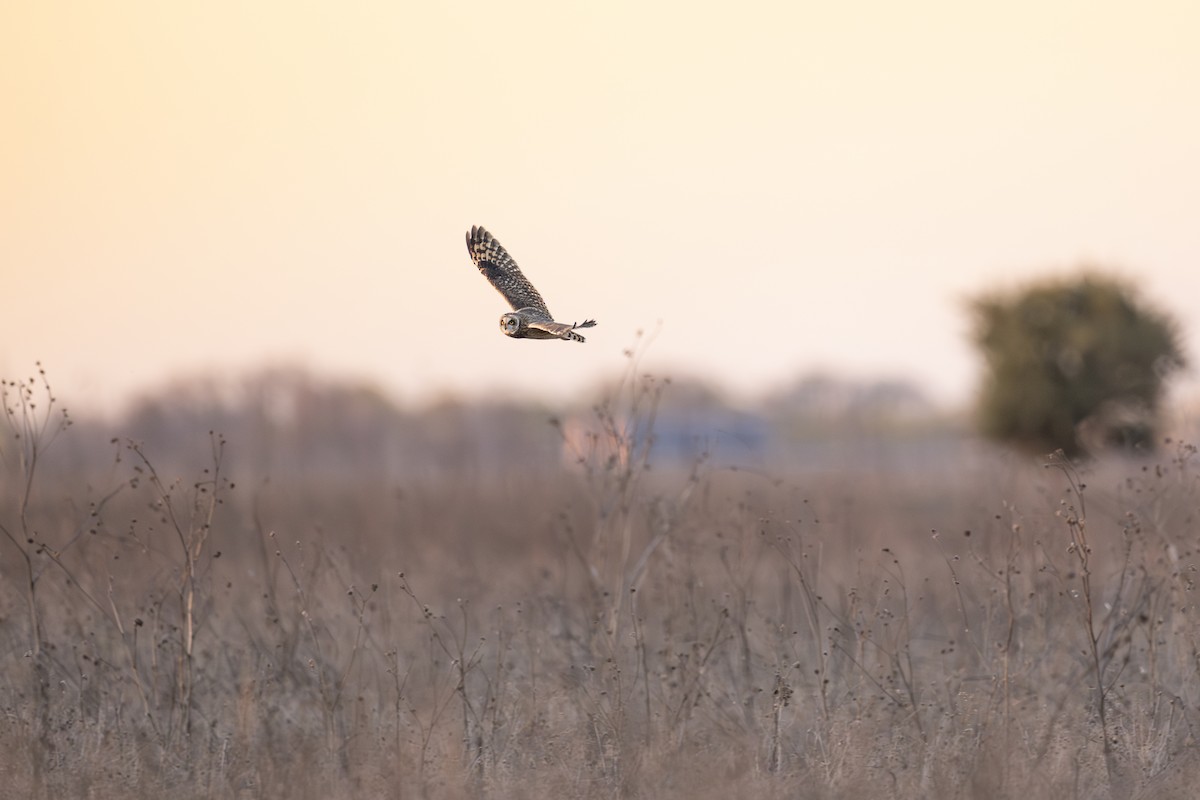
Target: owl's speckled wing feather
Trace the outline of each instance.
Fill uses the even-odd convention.
[[[522,273],[517,264],[498,241],[482,227],[473,226],[466,236],[467,246],[472,259],[479,270],[508,302],[514,311],[525,308],[537,309],[552,318],[544,301],[538,292]]]

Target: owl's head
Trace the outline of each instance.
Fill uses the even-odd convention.
[[[520,317],[514,313],[505,313],[500,319],[500,326],[503,333],[508,336],[516,336],[520,328]]]

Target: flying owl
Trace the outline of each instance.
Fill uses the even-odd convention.
[[[554,321],[540,294],[522,273],[517,264],[498,241],[482,227],[472,226],[466,237],[467,247],[473,261],[479,270],[507,301],[514,310],[500,317],[500,327],[505,335],[516,338],[573,340],[584,343],[585,339],[575,329],[592,327],[597,323],[591,318],[575,325]]]

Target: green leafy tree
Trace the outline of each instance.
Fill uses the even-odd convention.
[[[1043,280],[1013,292],[986,293],[970,301],[974,320],[973,339],[985,359],[986,369],[979,401],[980,424],[986,436],[1045,453],[1060,448],[1072,456],[1104,447],[1151,448],[1166,377],[1184,365],[1178,325],[1171,316],[1146,304],[1126,281],[1086,271],[1076,278]]]

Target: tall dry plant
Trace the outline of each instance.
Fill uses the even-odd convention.
[[[175,563],[178,618],[178,649],[176,660],[171,730],[185,736],[191,733],[195,676],[195,643],[199,622],[201,584],[207,562],[203,557],[211,533],[214,514],[234,485],[221,471],[225,440],[220,434],[209,430],[210,462],[199,479],[189,482],[181,478],[167,480],[162,477],[139,442],[129,442],[127,446],[135,460],[132,468],[137,474],[130,482],[135,490],[143,479],[148,483],[152,496],[150,508],[175,544],[178,559]],[[144,533],[155,533],[154,521]],[[130,536],[146,535],[134,529]]]
[[[54,442],[72,423],[66,408],[59,408],[44,369],[38,361],[36,377],[14,380],[0,380],[0,399],[9,433],[0,443],[0,457],[10,479],[4,482],[10,486],[5,503],[12,511],[12,518],[0,520],[0,530],[21,559],[24,569],[24,585],[28,616],[29,653],[35,663],[39,662],[42,651],[42,626],[37,594],[40,566],[34,561],[47,547],[30,523],[29,510],[42,458]]]
[[[639,738],[644,746],[654,740],[650,663],[640,591],[647,581],[656,558],[668,544],[701,481],[707,453],[696,459],[680,485],[650,484],[653,457],[657,442],[655,427],[663,395],[670,390],[671,381],[641,372],[641,361],[654,339],[638,330],[634,344],[624,352],[627,365],[619,381],[592,406],[590,424],[583,424],[583,434],[570,435],[558,419],[550,420],[562,437],[564,449],[581,471],[593,503],[594,514],[588,530],[580,532],[565,524],[566,539],[589,581],[593,624],[591,639],[593,655],[607,667],[598,671],[609,686],[595,696],[607,698],[594,713],[609,737],[621,738],[627,727],[634,686],[638,693]],[[634,674],[632,682],[616,665],[624,661],[623,644],[631,636],[634,644]]]

